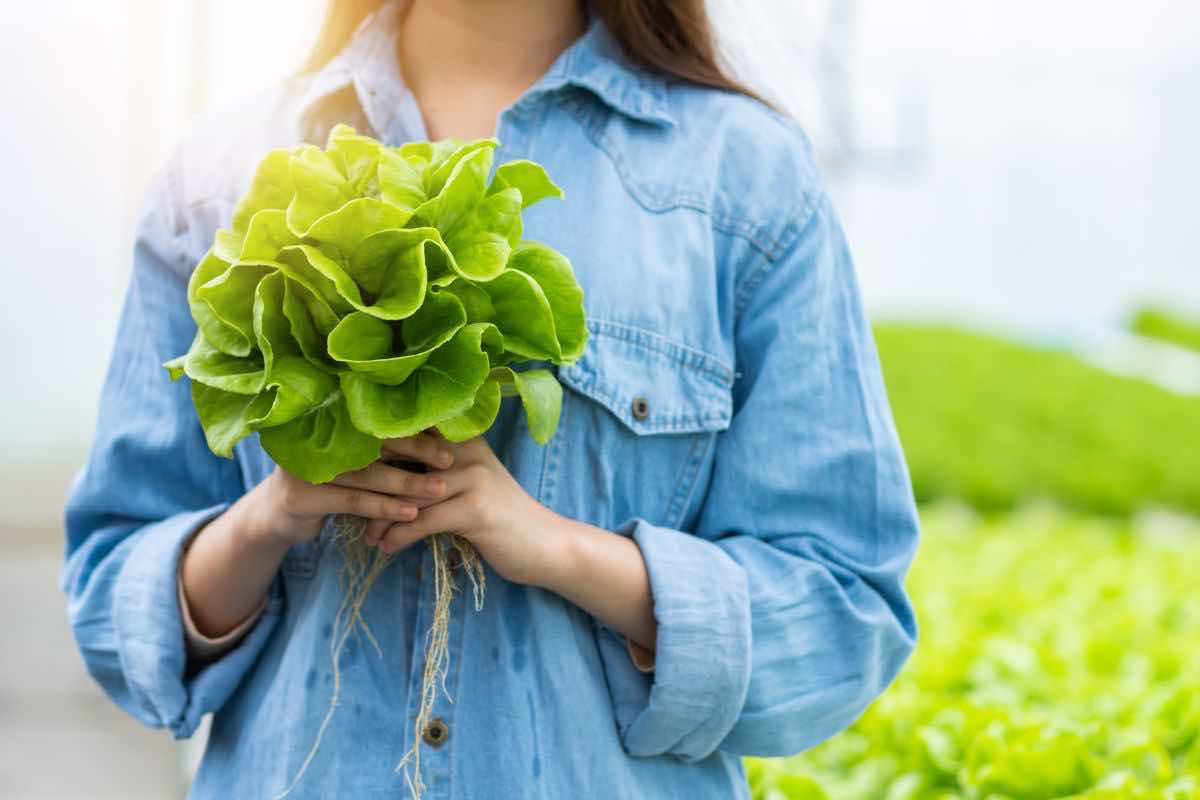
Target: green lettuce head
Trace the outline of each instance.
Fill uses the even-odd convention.
[[[432,427],[453,442],[473,438],[491,427],[504,395],[520,395],[533,439],[545,444],[558,427],[562,388],[547,368],[513,370],[521,362],[571,363],[582,354],[587,340],[581,291],[568,259],[547,245],[522,239],[521,210],[544,198],[563,196],[541,166],[529,161],[511,161],[491,172],[496,140],[419,142],[393,149],[340,125],[332,131],[325,150],[308,144],[269,153],[260,164],[249,190],[190,277],[187,300],[199,330],[188,353],[165,364],[173,381],[186,373],[210,449],[229,458],[234,444],[254,431],[274,461],[301,478],[320,483],[379,459],[382,438],[409,436]]]

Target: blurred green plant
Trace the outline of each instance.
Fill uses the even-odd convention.
[[[1122,517],[1148,506],[1161,506],[1200,514],[1200,448],[1188,444],[1200,441],[1200,399],[1177,394],[1143,381],[1114,375],[1066,353],[1045,350],[948,326],[887,324],[877,326],[875,332],[892,406],[920,502],[954,496],[983,511],[1011,510],[1029,502],[1049,499],[1076,509]]]
[[[1191,350],[1200,351],[1200,320],[1188,319],[1160,308],[1148,307],[1136,312],[1130,323],[1130,329],[1139,335],[1171,343]]]
[[[1194,590],[1200,569],[1200,523],[1099,518],[1041,509],[983,519],[961,508],[942,505],[924,513],[924,541],[909,582],[922,627],[920,647],[893,687],[848,731],[793,759],[747,760],[753,798],[759,800],[894,800],[1109,798],[1180,800],[1200,797],[1200,594]]]

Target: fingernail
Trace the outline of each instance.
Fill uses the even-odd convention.
[[[401,518],[406,521],[412,521],[417,515],[417,509],[412,506],[405,506],[399,510],[398,515]]]
[[[445,488],[444,480],[436,479],[429,479],[426,483],[426,487],[427,493],[431,496],[440,496],[443,492]]]
[[[451,453],[444,450],[438,452],[436,459],[439,466],[444,467],[449,467],[453,461],[453,457]]]

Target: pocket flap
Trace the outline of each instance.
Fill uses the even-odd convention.
[[[635,434],[686,433],[723,430],[729,426],[732,414],[732,369],[713,357],[693,348],[646,330],[613,322],[588,320],[589,339],[585,353],[574,365],[559,368],[558,375],[564,385],[604,406]]]

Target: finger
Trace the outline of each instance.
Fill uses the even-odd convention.
[[[390,525],[379,544],[379,549],[386,553],[395,553],[434,533],[455,532],[458,518],[457,500],[442,502],[423,510],[420,517],[413,521],[394,524]]]
[[[490,470],[484,465],[480,463],[468,463],[438,474],[444,481],[445,487],[442,497],[443,501],[462,494],[473,488],[484,485],[491,477]]]
[[[349,487],[330,483],[320,486],[322,504],[328,513],[343,513],[366,518],[376,518],[404,522],[414,520],[417,516],[418,510],[412,502],[361,488]]]
[[[363,489],[378,493],[403,497],[407,499],[425,498],[435,500],[444,496],[446,488],[444,477],[417,473],[379,462],[375,462],[365,468],[339,476],[331,483],[345,487]]]
[[[379,542],[392,524],[392,521],[385,519],[371,519],[365,529],[363,535],[363,541],[369,547],[373,547],[377,546]]]
[[[436,469],[445,469],[452,465],[454,460],[452,451],[445,442],[426,433],[422,433],[414,436],[384,440],[382,447],[383,451],[388,457],[414,460]]]

